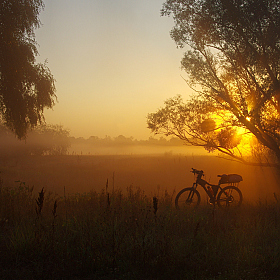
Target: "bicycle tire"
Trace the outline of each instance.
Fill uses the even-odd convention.
[[[231,208],[236,208],[240,206],[242,204],[243,198],[242,191],[241,193],[240,189],[234,186],[228,186],[224,188],[218,193],[217,199],[217,203],[220,208],[228,209]]]
[[[199,205],[201,200],[200,195],[198,191],[192,188],[184,188],[186,189],[182,189],[177,195],[175,199],[175,205],[178,210],[191,209],[195,208],[196,207]]]

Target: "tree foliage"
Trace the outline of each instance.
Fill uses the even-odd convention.
[[[34,30],[40,26],[39,15],[44,6],[42,0],[2,0],[0,4],[0,115],[6,126],[13,130],[19,138],[25,137],[28,128],[35,126],[43,121],[43,112],[44,108],[50,108],[54,105],[55,91],[54,79],[46,64],[36,64],[35,58],[38,53],[35,39]]]
[[[240,147],[240,134],[253,136],[257,141],[260,155],[270,154],[275,159],[274,163],[280,164],[280,28],[280,0],[168,0],[163,4],[162,15],[173,16],[175,25],[171,32],[171,36],[178,46],[187,48],[181,62],[182,67],[188,75],[187,82],[191,88],[195,89],[197,94],[186,103],[177,97],[169,100],[165,103],[165,108],[159,109],[156,113],[148,115],[148,126],[153,132],[176,135],[191,144],[203,146],[210,150],[218,150],[236,158],[244,161]],[[207,120],[216,118],[217,127],[208,121],[212,129],[208,130],[202,129],[207,123],[202,124]]]
[[[21,141],[15,137],[13,133],[4,125],[0,124],[0,154],[3,156],[12,156],[19,157],[17,156],[40,155],[66,155],[71,145],[70,140],[69,131],[65,129],[60,125],[47,125],[45,124],[39,125],[31,131],[28,132],[28,136],[25,141]]]

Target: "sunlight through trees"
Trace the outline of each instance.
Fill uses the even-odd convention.
[[[164,4],[161,12],[163,16],[173,16],[175,25],[171,32],[171,36],[179,48],[187,47],[181,62],[182,67],[188,75],[187,84],[195,90],[195,95],[189,100],[184,103],[181,97],[176,97],[166,101],[165,106],[154,113],[148,115],[148,127],[156,134],[174,135],[190,144],[204,147],[208,150],[216,150],[243,162],[249,161],[240,148],[242,141],[242,135],[252,134],[251,139],[255,138],[254,146],[251,154],[255,156],[255,164],[274,166],[280,167],[280,83],[279,78],[280,64],[280,1],[214,0],[205,0],[201,1],[193,0],[167,0]],[[215,129],[205,130],[205,121],[218,115],[220,119]]]

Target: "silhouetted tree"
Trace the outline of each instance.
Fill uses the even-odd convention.
[[[29,136],[26,141],[30,147],[30,154],[45,155],[66,155],[68,150],[71,145],[70,138],[70,134],[68,130],[64,128],[60,125],[49,125],[44,124],[39,126],[31,132]]]
[[[185,103],[179,96],[167,101],[164,108],[153,114],[148,114],[148,126],[153,132],[174,135],[191,144],[203,146],[209,150],[218,150],[241,161],[245,160],[239,144],[242,143],[240,135],[242,130],[243,136],[253,135],[258,144],[258,155],[264,164],[264,155],[268,155],[277,166],[280,162],[280,0],[274,0],[200,0],[168,0],[163,4],[162,15],[173,16],[175,25],[171,32],[171,36],[179,48],[187,45],[187,50],[181,62],[182,67],[188,75],[187,82],[191,88],[195,89],[197,94]]]
[[[0,3],[0,115],[6,126],[10,128],[19,138],[25,137],[28,128],[35,126],[43,121],[43,112],[44,108],[50,108],[54,105],[55,91],[54,79],[46,64],[35,64],[35,56],[38,54],[35,39],[34,30],[40,26],[39,13],[43,9],[44,5],[41,0],[2,0]]]
[[[33,130],[28,132],[28,136],[25,141],[21,141],[15,137],[13,133],[6,127],[0,124],[0,154],[6,156],[15,156],[38,155],[65,155],[71,145],[69,135],[69,131],[65,129],[60,125],[39,125]]]

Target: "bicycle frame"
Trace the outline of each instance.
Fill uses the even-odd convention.
[[[216,199],[217,194],[219,189],[221,189],[219,182],[218,185],[212,184],[211,184],[205,180],[202,179],[203,174],[201,173],[202,174],[197,174],[196,182],[194,182],[192,187],[194,190],[197,189],[198,185],[199,185],[203,188],[207,195],[210,199]],[[213,193],[208,191],[206,187],[207,186],[214,187],[216,188],[215,191],[212,189]],[[192,195],[193,197],[193,192]],[[190,198],[192,198],[191,196]]]

